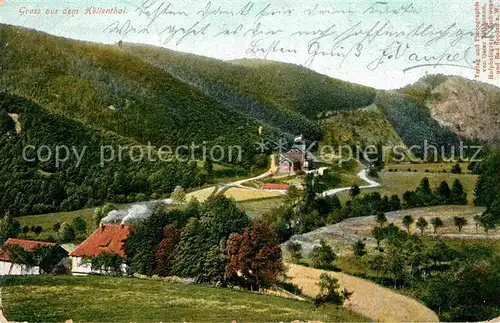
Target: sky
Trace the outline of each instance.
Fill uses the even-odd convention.
[[[416,81],[424,75],[440,73],[458,75],[471,79],[476,79],[500,86],[500,69],[496,70],[500,60],[494,57],[498,51],[498,42],[489,44],[489,39],[498,39],[499,30],[494,28],[498,13],[489,16],[489,12],[500,6],[500,0],[479,0],[481,5],[476,13],[474,0],[371,1],[367,0],[343,1],[233,0],[229,1],[185,0],[164,1],[150,0],[74,0],[66,1],[40,0],[36,1],[6,0],[0,8],[0,22],[26,27],[69,38],[112,44],[119,41],[150,44],[176,50],[227,60],[250,58],[268,59],[302,65],[329,76],[381,89],[394,89]],[[483,25],[492,26],[487,40],[475,37],[475,31]],[[482,4],[493,4],[483,12]],[[101,10],[114,9],[114,13]]]

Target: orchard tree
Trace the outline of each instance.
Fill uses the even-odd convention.
[[[389,200],[390,210],[392,211],[396,211],[401,210],[402,206],[400,197],[397,195],[392,195]]]
[[[431,223],[433,226],[434,234],[436,234],[438,229],[444,226],[444,224],[440,217],[435,217],[431,219]]]
[[[456,217],[455,215],[454,220],[454,225],[458,228],[459,232],[461,232],[463,227],[468,224],[467,220],[463,217]]]
[[[425,230],[428,226],[429,225],[426,219],[422,217],[420,217],[417,221],[416,223],[417,229],[418,227],[421,232],[421,234],[422,236]]]
[[[291,241],[290,241],[286,244],[286,248],[289,253],[291,258],[294,263],[298,263],[302,257],[302,252],[301,254],[302,249],[302,245],[299,243]]]
[[[402,220],[403,224],[407,230],[408,233],[410,233],[410,228],[414,221],[413,217],[410,215],[405,215]]]

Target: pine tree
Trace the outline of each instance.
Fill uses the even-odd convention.
[[[467,203],[467,194],[464,190],[463,186],[459,179],[456,179],[453,184],[453,186],[451,192],[450,200],[452,204],[466,205]]]
[[[445,203],[449,202],[450,200],[451,195],[451,191],[447,182],[446,181],[442,181],[438,189],[438,193],[439,195]]]

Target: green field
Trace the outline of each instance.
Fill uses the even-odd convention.
[[[64,321],[70,319],[74,321],[129,322],[134,321],[151,322],[155,321],[198,322],[263,321],[365,321],[366,319],[343,308],[329,305],[317,308],[310,302],[293,300],[275,296],[260,295],[244,291],[150,280],[91,276],[87,277],[55,276],[7,278],[2,291],[3,298],[4,314],[9,321]]]
[[[441,173],[397,172],[393,173],[389,172],[381,172],[379,175],[382,186],[379,190],[380,194],[390,196],[394,194],[401,196],[408,190],[415,190],[420,184],[423,177],[428,177],[432,188],[438,187],[443,180],[447,181],[450,187],[451,187],[455,179],[459,179],[463,185],[465,191],[468,195],[469,204],[473,204],[474,196],[474,191],[477,180],[477,175],[463,174],[459,175],[447,173]]]
[[[428,171],[433,173],[436,172],[441,172],[445,171],[451,174],[452,167],[457,163],[446,163],[427,163],[395,164],[388,164],[385,168],[385,170],[391,169],[399,171],[407,172],[410,168],[412,171],[417,170],[417,172],[424,172]],[[463,163],[459,163],[462,170],[463,174],[469,173],[468,168],[468,163]]]
[[[237,204],[240,209],[244,211],[252,218],[260,217],[263,214],[269,211],[273,208],[279,207],[283,202],[283,197],[276,197],[272,198],[267,198],[238,202]]]
[[[44,240],[50,237],[54,237],[56,233],[52,231],[53,224],[57,222],[61,223],[66,222],[72,223],[70,222],[75,218],[81,215],[87,223],[87,234],[92,233],[95,228],[92,224],[92,218],[94,211],[94,207],[80,210],[68,212],[61,212],[48,214],[24,216],[16,218],[22,226],[26,225],[30,227],[39,225],[43,228],[43,232],[38,236],[31,232],[29,232],[26,238],[38,240]],[[273,198],[267,198],[237,202],[237,205],[252,218],[260,216],[273,208],[281,205],[282,201],[282,197],[277,197]],[[121,205],[119,209],[124,209],[128,205]],[[175,206],[177,209],[179,206]]]
[[[80,210],[68,212],[61,212],[48,214],[24,216],[15,218],[20,222],[21,226],[41,226],[43,230],[39,237],[35,236],[34,233],[30,232],[27,237],[29,239],[38,239],[43,240],[56,234],[52,231],[52,226],[57,222],[61,223],[66,222],[72,223],[71,222],[75,217],[81,216],[87,223],[87,232],[90,233],[94,229],[91,224],[94,211],[94,207]]]

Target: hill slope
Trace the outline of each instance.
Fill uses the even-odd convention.
[[[286,125],[290,131],[296,133],[302,133],[312,139],[318,139],[317,133],[312,130],[317,128],[313,122],[307,122],[307,118],[313,120],[325,112],[358,108],[372,104],[376,94],[374,89],[330,78],[303,67],[291,64],[260,60],[241,60],[229,62],[195,55],[177,52],[157,47],[131,44],[124,44],[124,50],[167,71],[178,78],[196,87],[220,102],[224,103],[238,110],[245,110],[248,114],[267,121],[277,126],[281,124],[284,117],[294,120],[295,124]],[[303,124],[305,128],[293,129],[297,125]]]
[[[9,211],[13,216],[74,210],[87,206],[90,207],[105,201],[126,202],[148,199],[157,195],[170,192],[179,184],[187,188],[203,185],[205,180],[195,163],[188,164],[173,160],[166,162],[151,163],[148,159],[133,161],[128,151],[122,154],[122,159],[118,160],[118,146],[129,147],[137,145],[135,141],[122,137],[111,132],[93,129],[82,123],[57,114],[53,114],[26,99],[0,92],[0,161],[0,216]],[[59,150],[61,163],[56,162],[55,154],[57,147],[66,146],[70,151]],[[102,153],[102,146],[111,146],[115,151],[115,158],[111,160],[111,154],[108,148]],[[158,158],[156,151],[152,151],[152,156]],[[17,125],[13,120],[12,115],[16,115]],[[36,153],[41,146],[47,147],[40,150]],[[22,156],[26,152],[26,159]]]
[[[436,120],[443,126],[448,128],[456,134],[467,139],[481,141],[493,146],[500,146],[500,88],[488,84],[470,80],[456,76],[433,75],[423,78],[418,82],[402,89],[401,92],[427,105],[430,109],[432,117]]]
[[[387,145],[396,145],[403,142],[381,109],[374,105],[371,106],[363,109],[359,109],[352,111],[344,111],[335,113],[323,121],[322,125],[325,130],[325,136],[319,145],[329,145],[335,147],[342,145],[356,146],[365,147],[369,145],[376,145],[380,143]]]
[[[310,302],[292,300],[279,297],[253,294],[244,291],[150,280],[104,277],[85,277],[58,276],[54,277],[41,277],[9,278],[3,286],[3,304],[6,318],[13,321],[64,321],[70,319],[75,321],[140,322],[162,321],[167,322],[200,322],[243,321],[254,322],[266,320],[290,322],[295,320],[332,322],[337,321],[365,321],[366,319],[341,307],[327,305],[317,308]]]
[[[0,52],[2,56],[0,63],[0,89],[29,99],[50,111],[98,128],[112,131],[118,134],[144,144],[149,141],[158,146],[165,145],[200,144],[205,141],[213,144],[250,146],[256,141],[258,127],[261,123],[217,102],[200,91],[180,81],[169,74],[124,52],[117,46],[101,45],[71,40],[12,26],[0,25]],[[246,153],[251,154],[253,149],[247,149]],[[274,129],[273,133],[281,131]]]

